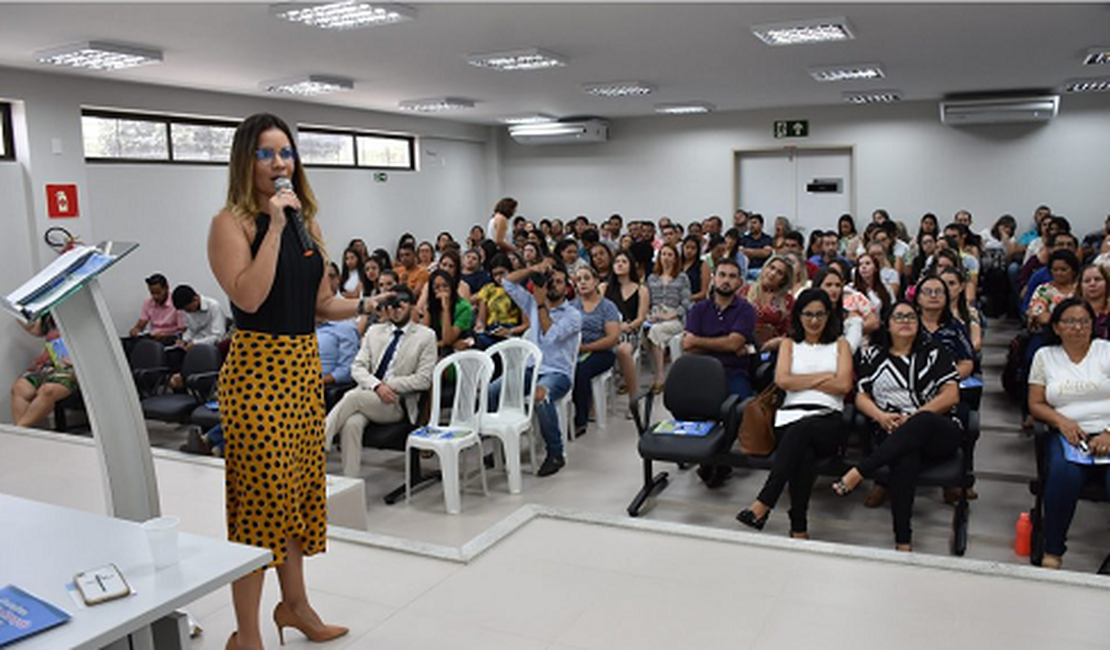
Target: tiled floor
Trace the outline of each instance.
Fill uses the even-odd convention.
[[[1110,603],[1109,580],[1101,590],[1038,581],[1001,577],[808,552],[816,547],[786,542],[785,502],[762,534],[750,534],[734,521],[735,512],[753,498],[767,474],[740,470],[723,488],[707,491],[694,474],[669,466],[672,482],[640,520],[663,529],[678,524],[706,527],[730,538],[718,541],[543,518],[534,519],[467,565],[332,540],[328,553],[308,562],[309,581],[314,602],[329,618],[350,626],[353,634],[327,647],[376,648],[487,648],[568,650],[721,646],[740,648],[936,647],[1081,648],[1105,647],[1100,615]],[[465,494],[461,516],[446,516],[439,485],[418,493],[410,505],[385,506],[380,498],[404,479],[400,456],[366,451],[364,461],[370,532],[460,547],[529,503],[631,520],[623,513],[641,481],[633,427],[615,408],[606,431],[592,426],[588,435],[569,446],[568,466],[555,477],[541,480],[526,474],[523,494],[509,496],[503,476],[492,479],[490,497]],[[1007,331],[992,323],[985,362],[984,434],[978,449],[980,499],[973,505],[968,557],[1008,564],[1026,563],[1012,553],[1014,521],[1032,502],[1024,482],[1032,475],[1031,440],[1020,432],[1014,409],[997,395]],[[90,446],[22,436],[0,436],[0,491],[82,509],[103,512],[98,463]],[[219,466],[180,462],[161,452],[156,462],[164,512],[181,515],[186,531],[215,536],[223,535],[223,492]],[[891,546],[889,509],[864,510],[861,493],[845,500],[834,497],[821,480],[811,506],[811,533],[816,540],[885,550]],[[1105,508],[1083,502],[1069,538],[1068,568],[1091,573],[1109,548]],[[947,555],[952,511],[933,490],[921,490],[915,511],[915,544],[919,557]],[[196,648],[221,648],[234,624],[226,589],[189,607],[207,631],[193,643]],[[156,446],[179,444],[179,431],[151,428]],[[279,598],[275,580],[269,579],[263,607],[266,613]],[[272,626],[265,626],[268,648],[278,645]],[[290,631],[290,646],[305,642]],[[330,459],[329,470],[338,471],[338,457]]]

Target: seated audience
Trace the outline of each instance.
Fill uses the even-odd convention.
[[[1094,263],[1083,268],[1079,280],[1078,296],[1087,302],[1094,314],[1093,335],[1096,339],[1110,339],[1110,296],[1107,291],[1110,286],[1110,270],[1103,266]]]
[[[465,349],[473,344],[472,339],[468,338],[472,331],[474,318],[472,304],[460,295],[458,290],[459,282],[445,270],[436,270],[430,276],[427,287],[427,307],[421,318],[421,323],[434,331],[437,339],[437,347],[441,357],[446,356],[453,351]]]
[[[555,403],[570,391],[578,352],[576,345],[582,329],[582,313],[566,302],[568,277],[564,268],[548,258],[533,266],[516,270],[506,276],[502,283],[505,290],[532,324],[524,336],[539,347],[543,355],[536,386],[527,388],[535,390],[534,405],[547,454],[536,476],[545,477],[557,473],[565,464],[562,440]],[[501,382],[499,378],[490,385],[489,396],[491,410],[497,407]],[[530,293],[521,284],[535,273],[543,279],[541,283],[534,283]]]
[[[974,351],[967,328],[962,322],[953,316],[948,287],[940,277],[931,274],[917,284],[914,300],[919,319],[919,333],[928,336],[935,342],[944,347],[957,369],[958,379],[962,380],[969,376],[973,370],[975,361]]]
[[[850,274],[851,280],[849,286],[855,291],[866,297],[870,301],[873,311],[881,314],[888,308],[892,301],[890,290],[882,280],[880,276],[880,266],[879,255],[871,254],[862,254],[857,261],[857,265]]]
[[[1041,567],[1059,570],[1066,550],[1066,538],[1083,485],[1090,478],[1098,478],[1110,495],[1110,476],[1105,465],[1082,464],[1069,458],[1069,453],[1083,458],[1085,450],[1095,457],[1110,456],[1110,342],[1093,337],[1094,313],[1089,304],[1078,298],[1068,298],[1055,307],[1049,323],[1050,339],[1035,355],[1029,376],[1029,409],[1032,416],[1048,425],[1052,431],[1045,448],[1046,472],[1044,487],[1044,552]]]
[[[738,295],[747,300],[755,310],[757,315],[754,344],[762,351],[767,352],[777,350],[779,345],[789,332],[790,316],[794,303],[794,298],[790,291],[793,286],[793,269],[783,257],[775,256],[763,266],[758,278],[752,283],[742,286]],[[752,215],[750,222],[756,215]]]
[[[729,229],[724,235],[725,257],[735,260],[741,271],[741,282],[746,281],[750,265],[750,261],[744,253],[740,245],[740,240],[743,235],[739,229],[734,227]]]
[[[349,371],[357,386],[348,392],[328,414],[325,425],[325,439],[331,443],[338,432],[342,434],[341,443],[344,450],[344,475],[354,477],[360,473],[360,454],[350,450],[361,450],[363,429],[370,422],[381,424],[399,422],[406,418],[415,425],[419,416],[419,393],[430,389],[437,360],[436,349],[436,335],[428,328],[412,320],[413,296],[407,287],[397,287],[394,295],[385,299],[380,306],[390,314],[387,319],[370,327],[363,339]]]
[[[927,268],[937,251],[937,241],[935,235],[921,230],[918,234],[916,241],[915,252],[911,266],[907,278],[907,286],[914,286],[923,276]]]
[[[841,256],[847,256],[851,251],[855,251],[861,243],[860,237],[857,231],[854,219],[850,214],[842,214],[838,219],[836,232],[838,239],[837,253]]]
[[[212,298],[200,295],[190,285],[180,285],[172,292],[172,302],[175,309],[182,313],[185,323],[185,330],[181,338],[181,344],[187,350],[195,344],[203,344],[216,345],[226,337],[227,329],[227,317],[218,301]]]
[[[873,453],[833,484],[834,492],[846,496],[866,478],[873,477],[879,468],[886,466],[890,468],[889,483],[896,550],[912,551],[911,521],[916,485],[923,461],[941,461],[953,456],[959,448],[963,433],[954,412],[959,400],[958,373],[949,353],[920,330],[918,313],[910,303],[900,300],[891,308],[875,344],[863,350],[856,370],[858,378],[855,404],[858,411],[873,421],[879,444]]]
[[[619,325],[619,342],[615,349],[617,363],[625,383],[620,388],[620,392],[634,392],[638,387],[637,369],[634,354],[640,347],[640,335],[651,305],[651,298],[648,287],[640,283],[637,269],[627,251],[618,251],[614,257],[612,275],[601,283],[598,291],[616,306],[620,314]],[[670,256],[677,257],[674,247],[664,243],[659,251],[663,251],[666,246]]]
[[[317,337],[323,382],[325,386],[348,383],[351,379],[351,366],[359,347],[358,327],[350,321],[336,321],[318,320],[315,331]]]
[[[710,265],[701,258],[701,240],[699,235],[689,234],[682,240],[682,272],[687,278],[691,294],[691,301],[703,300],[708,294],[710,282]]]
[[[753,280],[757,278],[764,264],[773,253],[773,247],[774,241],[772,237],[763,231],[764,220],[762,215],[756,213],[750,215],[747,221],[748,231],[740,236],[739,243],[740,249],[749,261],[749,266],[746,276],[746,280]]]
[[[340,282],[341,286],[340,291],[343,298],[357,298],[363,295],[363,288],[366,284],[364,277],[363,260],[356,248],[349,248],[344,251]]]
[[[367,257],[363,264],[363,279],[362,296],[371,297],[378,294],[378,282],[383,268],[378,258],[374,257]]]
[[[816,459],[835,455],[847,436],[842,415],[845,396],[853,386],[852,353],[846,340],[841,336],[840,315],[826,292],[810,288],[802,293],[791,312],[790,334],[779,347],[774,383],[785,392],[785,398],[775,414],[774,425],[776,444],[772,468],[757,498],[737,515],[737,521],[761,531],[788,481],[790,485],[790,537],[808,539],[807,524],[808,504],[816,476]]]
[[[590,262],[579,255],[579,249],[575,241],[568,239],[564,239],[557,242],[554,248],[554,255],[564,266],[571,275],[575,274],[579,268],[590,265]]]
[[[437,266],[436,253],[434,246],[428,241],[422,241],[416,247],[416,263],[419,267],[427,269],[429,272],[436,270]]]
[[[849,310],[842,301],[845,295],[843,280],[834,267],[820,270],[812,281],[813,287],[824,291],[829,297],[831,303],[841,316],[843,335],[854,355],[859,350],[864,340],[864,317],[857,311]],[[868,318],[878,320],[870,309],[870,304],[868,301]],[[853,299],[858,308],[858,300]],[[857,297],[861,294],[850,294]]]
[[[1035,288],[1032,293],[1026,313],[1028,328],[1033,332],[1041,332],[1050,320],[1053,309],[1066,298],[1074,296],[1077,288],[1076,283],[1079,272],[1079,261],[1075,254],[1069,250],[1057,250],[1049,256],[1048,266],[1052,279]]]
[[[575,434],[581,436],[586,432],[591,400],[591,382],[594,377],[612,368],[616,358],[615,351],[620,335],[621,315],[616,305],[599,291],[599,279],[592,269],[581,268],[576,277],[577,297],[572,304],[581,314],[581,340],[574,379],[573,393]],[[614,269],[620,264],[630,264],[631,260],[626,256],[622,257],[618,255],[614,260]]]
[[[661,392],[664,380],[664,347],[676,336],[682,335],[685,317],[693,301],[689,281],[689,275],[680,271],[676,248],[665,244],[660,250],[656,262],[654,272],[648,277],[647,284],[650,301],[647,336],[648,346],[652,357],[654,373],[652,389],[655,393]],[[703,263],[702,268],[707,271]]]
[[[1076,254],[1078,259],[1077,241],[1073,235],[1065,232],[1050,235],[1046,246],[1042,248],[1041,252],[1027,263],[1019,276],[1019,282],[1024,282],[1021,305],[1022,313],[1026,313],[1035,290],[1052,279],[1049,260],[1052,254],[1061,250],[1066,250]]]
[[[175,309],[170,299],[171,295],[167,279],[161,273],[155,273],[145,280],[150,295],[143,303],[139,319],[130,331],[130,336],[134,337],[146,334],[168,345],[175,343],[178,335],[185,331],[185,320],[183,314]]]
[[[687,315],[682,349],[688,353],[710,355],[720,360],[728,375],[729,392],[744,398],[753,394],[749,371],[750,362],[747,353],[747,346],[754,341],[754,332],[756,324],[756,313],[751,304],[736,294],[743,281],[739,264],[731,256],[718,260],[713,280],[712,297],[694,304]]]
[[[964,289],[965,277],[960,269],[955,267],[945,267],[939,270],[939,277],[947,287],[952,317],[966,328],[971,346],[976,358],[980,354],[982,346],[982,322],[979,310],[973,305],[968,304]]]
[[[476,347],[483,350],[508,337],[520,336],[528,329],[530,324],[526,317],[502,286],[502,281],[510,271],[510,263],[506,255],[496,255],[492,262],[492,281],[481,288],[475,297],[478,311],[474,329]]]
[[[589,249],[590,265],[599,277],[609,277],[612,271],[613,252],[609,247],[602,244],[596,244]]]
[[[14,383],[11,389],[12,424],[21,427],[33,427],[52,413],[56,404],[70,396],[77,387],[77,378],[52,315],[48,314],[23,327],[34,336],[44,339],[45,347],[35,358],[30,366]]]
[[[398,246],[397,257],[397,264],[393,269],[397,276],[400,283],[406,285],[414,295],[418,295],[427,284],[429,273],[427,266],[421,266],[416,263],[416,254],[415,247],[407,241]]]

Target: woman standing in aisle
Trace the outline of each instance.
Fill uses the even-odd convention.
[[[326,550],[324,406],[320,365],[314,319],[343,320],[362,314],[372,301],[335,298],[324,275],[324,249],[315,199],[299,161],[290,128],[279,117],[260,113],[244,120],[235,132],[229,166],[229,184],[226,205],[212,221],[207,248],[212,271],[230,299],[237,329],[219,380],[219,398],[226,439],[226,494],[228,537],[232,541],[271,549],[283,596],[272,615],[281,637],[286,626],[296,628],[313,641],[326,641],[347,634],[347,628],[325,624],[308,602],[302,559]],[[227,648],[262,648],[259,612],[265,573],[260,570],[232,583],[237,630],[228,641]],[[296,229],[285,214],[288,209],[299,210],[316,251],[304,251]],[[280,187],[280,182],[291,181],[292,189]]]

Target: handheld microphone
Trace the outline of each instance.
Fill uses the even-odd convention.
[[[315,246],[313,241],[307,232],[299,209],[287,205],[284,210],[287,219],[293,224],[296,234],[301,246],[304,256],[308,257],[314,254],[315,250]],[[293,186],[291,181],[287,178],[282,177],[274,180],[274,188],[278,191],[286,190],[293,191]]]

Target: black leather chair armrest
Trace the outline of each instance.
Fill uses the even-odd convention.
[[[645,434],[650,426],[655,394],[650,387],[637,395],[633,396],[630,401],[630,408],[637,431],[640,436]]]
[[[755,397],[749,397],[741,401],[738,395],[729,395],[722,404],[720,412],[719,419],[723,424],[730,435],[735,435],[739,427],[742,416],[744,406]]]

